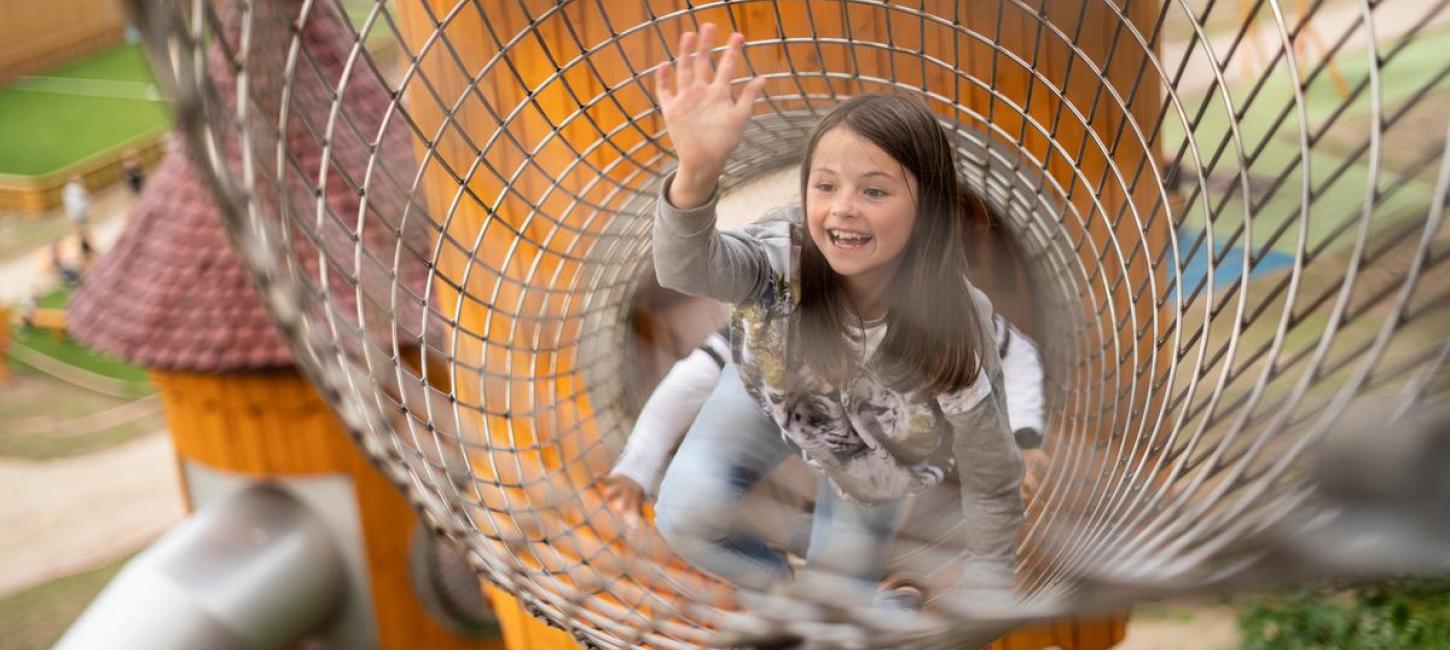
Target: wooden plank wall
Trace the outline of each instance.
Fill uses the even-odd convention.
[[[17,76],[33,73],[121,41],[126,15],[120,0],[66,0],[62,2],[36,2],[29,0],[0,0],[0,85]]]
[[[133,151],[148,168],[154,166],[164,154],[169,136],[169,128],[143,135],[109,149],[98,152],[54,172],[38,176],[20,176],[0,174],[0,213],[15,211],[28,216],[38,215],[61,205],[63,188],[72,176],[81,176],[87,188],[94,192],[108,188],[123,180],[123,167],[127,153]]]

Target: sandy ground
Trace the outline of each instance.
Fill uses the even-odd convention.
[[[96,566],[144,546],[182,518],[183,509],[170,439],[163,431],[103,451],[76,458],[38,463],[0,458],[0,523],[0,595]]]
[[[1145,606],[1135,610],[1129,620],[1126,640],[1115,646],[1116,650],[1226,650],[1239,647],[1242,636],[1237,627],[1237,612],[1229,606],[1193,604],[1179,607]]]

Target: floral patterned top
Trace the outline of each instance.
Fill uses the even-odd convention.
[[[784,273],[773,273],[766,292],[754,301],[735,305],[731,321],[732,355],[747,391],[781,428],[783,437],[799,449],[805,462],[823,471],[843,497],[865,503],[891,502],[940,483],[954,468],[950,429],[945,418],[947,407],[954,413],[967,410],[991,396],[991,387],[985,371],[974,384],[954,393],[940,396],[905,394],[891,388],[871,364],[864,364],[846,386],[836,387],[810,373],[809,367],[793,359],[797,344],[798,275],[795,265],[803,235],[798,208],[767,216],[753,230],[763,241],[788,240],[790,265]],[[878,323],[852,333],[858,358],[870,359],[885,333],[885,323]],[[788,370],[798,375],[787,381]]]

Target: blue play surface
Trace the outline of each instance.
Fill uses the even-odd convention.
[[[1198,241],[1201,228],[1185,225],[1178,229],[1178,252],[1183,268],[1183,285],[1190,293],[1208,274],[1210,258],[1207,243]],[[1222,257],[1214,269],[1213,291],[1221,290],[1239,281],[1243,274],[1244,250],[1241,246],[1226,247],[1221,239],[1215,243],[1218,252],[1214,257]],[[1266,252],[1260,251],[1260,257],[1250,271],[1250,280],[1291,265],[1294,259],[1291,254],[1277,250],[1270,250]]]

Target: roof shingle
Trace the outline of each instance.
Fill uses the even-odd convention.
[[[329,257],[327,294],[336,314],[357,332],[357,302],[363,294],[368,337],[388,349],[394,336],[402,346],[416,345],[424,306],[420,297],[428,277],[429,221],[415,209],[408,228],[397,227],[406,199],[404,191],[385,182],[385,172],[404,179],[412,177],[411,141],[396,117],[384,129],[382,122],[392,99],[384,84],[366,65],[351,69],[341,101],[340,121],[357,127],[334,131],[326,171],[318,126],[327,124],[333,105],[331,88],[338,87],[354,39],[335,13],[316,5],[303,28],[303,49],[314,65],[304,66],[290,79],[287,152],[294,162],[284,182],[299,221],[279,224],[292,235],[294,274],[310,295],[322,295],[317,241]],[[100,259],[72,300],[67,321],[72,335],[93,347],[140,365],[162,369],[207,372],[248,371],[289,365],[294,361],[244,266],[230,246],[211,190],[183,146],[173,147],[147,184],[117,244]],[[233,65],[214,48],[209,63],[211,83],[224,94],[235,88]],[[327,189],[326,218],[314,221],[311,207],[319,177]],[[252,78],[259,94],[281,97],[279,81],[264,73]],[[366,214],[358,215],[363,202],[356,185],[371,172]],[[403,288],[396,311],[387,307],[396,284]],[[264,211],[276,211],[276,196],[260,196]],[[227,166],[238,173],[241,157],[231,150]],[[396,277],[391,262],[402,245]],[[358,241],[371,255],[354,255]],[[376,158],[368,138],[379,137]],[[265,61],[251,61],[249,67],[267,69]]]

